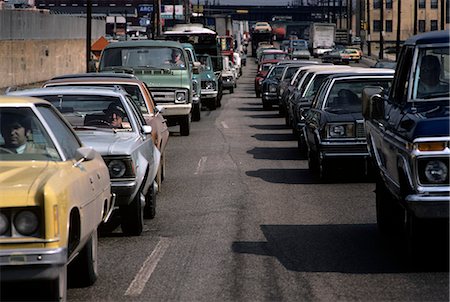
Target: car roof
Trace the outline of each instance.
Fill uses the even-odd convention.
[[[353,67],[348,67],[350,68],[346,68],[335,70],[320,70],[314,73],[318,74],[335,73],[339,73],[339,74],[343,73],[350,74],[369,74],[373,75],[380,74],[392,74],[392,75],[396,72],[392,69],[382,68],[376,68],[378,69],[373,68]]]
[[[433,31],[424,33],[417,35],[411,37],[405,41],[404,45],[419,45],[423,44],[444,43],[449,43],[450,41],[450,30],[444,30],[442,31]]]
[[[90,95],[97,95],[104,96],[121,97],[127,93],[122,89],[115,87],[91,86],[87,87],[73,86],[58,86],[54,87],[36,88],[16,91],[9,93],[9,95],[24,96],[30,95],[37,96],[42,96],[52,94],[60,94],[73,95],[77,94]]]
[[[55,84],[64,84],[89,83],[112,84],[122,85],[124,84],[131,85],[135,85],[137,86],[145,83],[136,78],[125,78],[103,77],[70,77],[68,78],[62,78],[52,79],[44,83],[43,86]]]
[[[278,53],[282,54],[286,54],[288,53],[284,51],[279,49],[265,49],[264,51],[263,49],[263,54],[270,54],[274,53],[278,54]]]
[[[137,79],[136,75],[124,73],[119,73],[103,72],[101,73],[88,73],[70,74],[62,75],[54,77],[50,80],[70,79],[77,78],[102,78],[133,79]]]
[[[30,107],[33,105],[38,104],[50,104],[49,102],[38,98],[33,97],[23,96],[5,95],[7,96],[0,96],[0,107],[3,106],[7,105],[14,104],[26,105]]]
[[[381,76],[385,77],[386,76],[394,78],[394,73],[389,72],[385,72],[373,73],[364,71],[358,72],[344,72],[346,71],[343,72],[335,73],[328,76],[329,79],[339,78],[343,78],[351,76],[357,76],[358,78],[365,77]]]
[[[183,48],[182,44],[179,42],[167,40],[134,40],[130,41],[121,41],[108,44],[104,49],[115,48],[139,47],[166,47]]]

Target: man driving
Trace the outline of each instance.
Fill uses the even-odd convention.
[[[441,72],[441,65],[437,56],[431,55],[427,55],[422,58],[422,61],[420,67],[420,79],[418,89],[418,97],[423,97],[425,98],[434,94],[445,93],[449,93],[449,84],[440,80]]]
[[[5,143],[2,147],[7,149],[14,153],[20,154],[25,153],[31,152],[32,153],[35,148],[32,144],[28,142],[28,139],[31,135],[31,123],[28,117],[19,114],[11,113],[7,113],[2,115],[1,133],[4,139]]]

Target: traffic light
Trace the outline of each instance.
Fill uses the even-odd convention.
[[[364,20],[360,20],[360,28],[361,30],[365,30],[366,28],[365,29],[365,24]]]

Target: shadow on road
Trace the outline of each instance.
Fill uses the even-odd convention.
[[[265,111],[262,107],[239,107],[238,110],[241,111],[251,111],[249,112]]]
[[[297,140],[295,136],[293,134],[285,133],[283,134],[256,134],[251,136],[253,137],[260,141],[295,141]]]
[[[261,225],[260,227],[267,241],[263,242],[233,242],[232,247],[233,252],[243,254],[251,254],[275,257],[287,270],[301,272],[333,272],[361,274],[402,273],[411,272],[404,260],[405,256],[401,252],[401,247],[387,247],[380,237],[375,224],[343,224],[341,225]],[[434,263],[425,270],[446,271],[447,267],[441,261],[438,266]]]
[[[247,171],[246,174],[247,176],[260,178],[267,182],[273,183],[294,184],[315,184],[318,182],[308,169],[260,169],[255,171]]]
[[[288,126],[283,124],[275,125],[268,124],[264,125],[250,125],[248,126],[259,130],[281,130],[292,129]]]
[[[267,114],[259,114],[251,115],[247,115],[247,117],[254,118],[267,118],[265,119],[274,118],[280,118],[277,111],[277,113]]]
[[[300,160],[301,158],[299,153],[298,148],[294,147],[256,147],[246,152],[252,154],[255,159],[260,159],[281,160]]]

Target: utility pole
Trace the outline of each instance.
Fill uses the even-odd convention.
[[[445,0],[441,0],[440,3],[440,10],[441,16],[440,15],[441,22],[440,23],[441,30],[445,30],[445,10],[446,12],[445,5]],[[449,8],[450,7],[447,7],[447,11]]]
[[[414,17],[413,34],[415,35],[417,34],[417,30],[418,16],[418,4],[417,0],[415,0],[413,1],[414,5]]]
[[[379,58],[381,61],[384,57],[384,16],[384,5],[383,0],[378,0],[381,2],[380,5],[380,34],[379,53]]]
[[[91,21],[92,23],[92,2],[91,0],[87,0],[86,13],[86,71],[90,73],[91,55],[91,45],[92,35],[91,30],[92,26]]]
[[[401,0],[398,0],[397,15],[397,25],[396,44],[396,61],[398,61],[400,50],[401,29]]]
[[[370,5],[370,0],[367,0],[366,8],[367,14],[366,25],[367,23],[367,31],[366,38],[368,49],[367,54],[370,58],[371,54],[371,23],[370,12],[371,14]]]
[[[351,43],[352,29],[352,0],[347,0],[347,26],[349,39],[348,43]]]
[[[175,13],[176,5],[176,0],[173,0],[173,25],[175,25],[176,21],[176,11]]]

